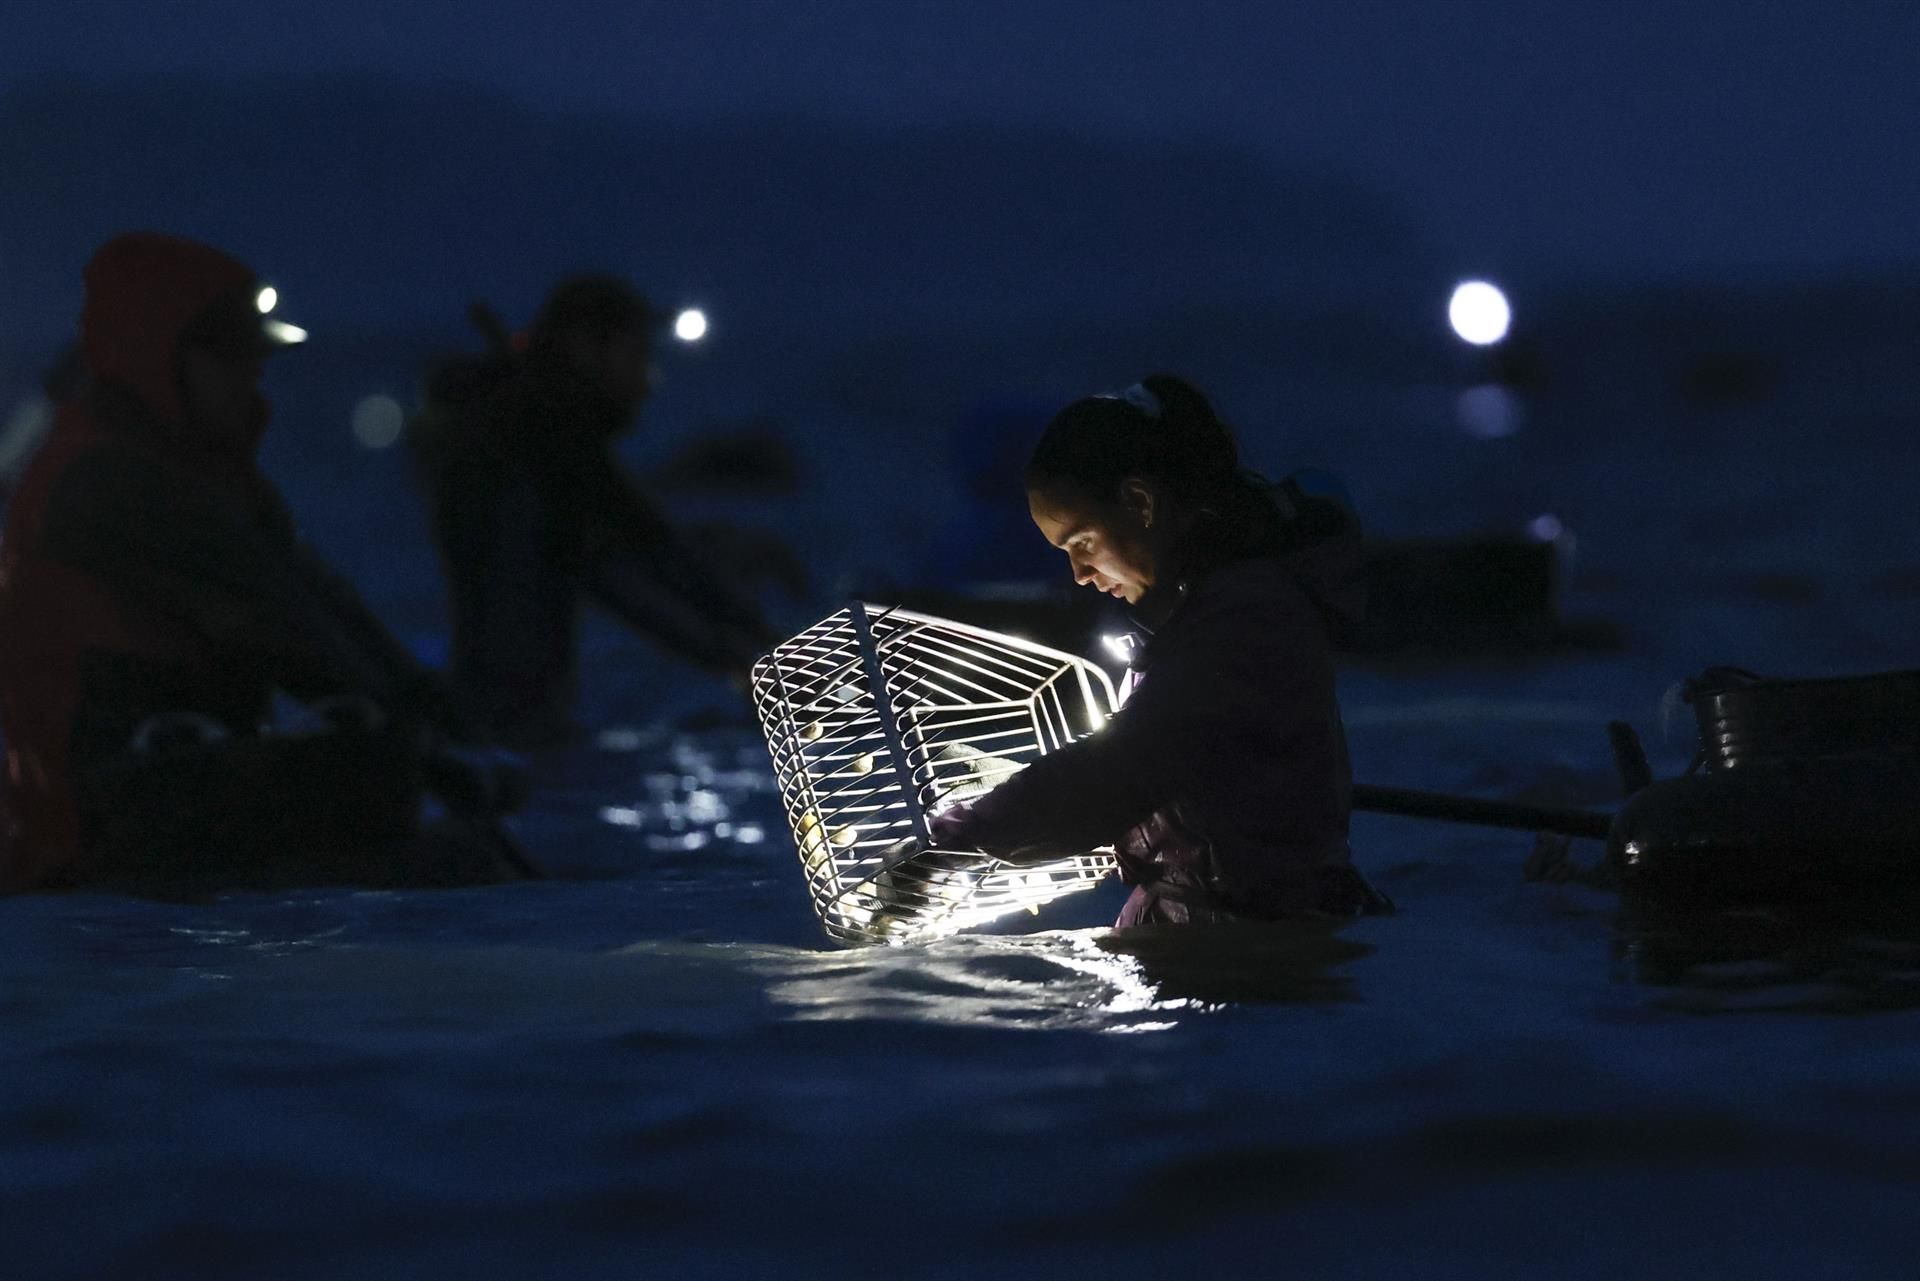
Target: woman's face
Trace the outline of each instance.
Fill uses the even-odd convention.
[[[1118,501],[1102,502],[1077,495],[1029,491],[1029,510],[1034,523],[1050,543],[1066,553],[1076,583],[1091,586],[1135,605],[1153,585],[1161,551],[1153,527],[1153,494],[1137,482],[1127,482]]]

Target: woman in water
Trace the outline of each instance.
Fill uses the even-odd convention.
[[[1359,534],[1350,512],[1337,502],[1307,497],[1294,482],[1273,487],[1241,467],[1235,439],[1203,395],[1180,378],[1160,374],[1115,395],[1076,400],[1052,419],[1026,471],[1030,513],[1042,536],[1067,555],[1075,580],[1126,601],[1139,628],[1124,707],[1102,731],[1040,759],[987,795],[933,817],[934,841],[945,848],[982,850],[1016,862],[1112,843],[1132,893],[1115,925],[1370,914],[1392,908],[1353,868],[1347,843],[1352,772],[1335,692],[1333,628],[1359,611]]]

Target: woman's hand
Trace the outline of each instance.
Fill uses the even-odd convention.
[[[927,824],[931,843],[934,848],[948,849],[967,848],[967,833],[972,815],[972,805],[966,801],[946,807],[929,815]]]

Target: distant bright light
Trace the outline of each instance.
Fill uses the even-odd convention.
[[[289,345],[303,343],[309,338],[308,332],[301,327],[276,320],[269,319],[262,322],[265,330],[278,342]]]
[[[1507,299],[1500,289],[1488,282],[1475,280],[1460,283],[1454,290],[1449,303],[1448,314],[1452,328],[1461,339],[1473,345],[1485,346],[1497,343],[1507,335],[1511,322],[1511,309]]]
[[[1543,514],[1532,520],[1528,525],[1529,533],[1537,540],[1543,542],[1558,541],[1565,531],[1563,523],[1553,514]]]
[[[373,394],[361,400],[353,411],[351,419],[352,434],[362,446],[369,449],[386,449],[395,444],[401,437],[404,427],[404,411],[397,400],[385,394]]]
[[[708,318],[702,310],[695,308],[690,308],[682,311],[676,316],[673,328],[676,337],[687,343],[697,343],[706,336],[709,326]]]
[[[279,298],[276,288],[269,286],[264,286],[258,291],[255,302],[258,311],[263,315],[272,312],[277,305]]]

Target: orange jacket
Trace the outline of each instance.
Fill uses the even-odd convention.
[[[27,470],[13,499],[0,549],[0,729],[7,745],[7,796],[15,830],[0,851],[0,893],[87,881],[89,816],[114,800],[92,782],[100,767],[125,753],[135,729],[155,714],[186,711],[211,718],[239,735],[258,731],[276,687],[303,699],[345,692],[368,695],[393,711],[443,725],[456,719],[430,676],[399,647],[353,593],[299,545],[289,512],[252,457],[268,408],[259,401],[252,441],[224,445],[196,429],[181,401],[177,369],[182,335],[209,307],[256,283],[249,268],[215,249],[169,237],[137,232],[109,242],[88,266],[81,332],[89,386],[61,410],[50,437]]]
[[[183,629],[114,595],[85,571],[46,553],[44,533],[57,508],[72,500],[62,483],[76,461],[107,443],[96,406],[73,401],[62,407],[49,440],[29,466],[11,503],[0,551],[0,730],[6,738],[7,792],[16,831],[0,857],[0,893],[59,879],[78,858],[79,842],[70,774],[74,714],[86,666],[96,655],[164,653],[187,657],[196,646]],[[219,251],[169,237],[136,233],[118,238],[101,248],[85,271],[86,299],[80,325],[82,355],[97,393],[154,423],[165,436],[185,430],[176,364],[183,330],[217,300],[254,279],[249,268]]]

